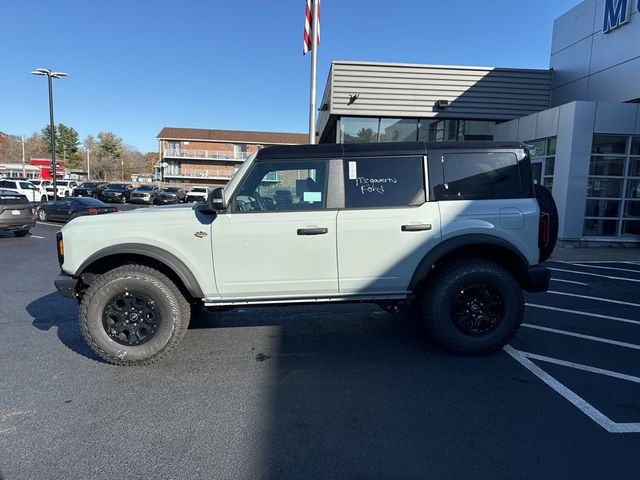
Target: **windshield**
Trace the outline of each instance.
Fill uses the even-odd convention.
[[[96,199],[90,198],[76,198],[75,201],[77,203],[85,206],[106,207],[107,205],[101,201]]]
[[[142,185],[137,188],[137,190],[142,191],[152,191],[155,187],[151,185]]]
[[[107,189],[120,191],[125,189],[126,185],[124,184],[111,184]]]
[[[162,190],[165,192],[173,193],[178,192],[179,189],[175,187],[169,187]]]
[[[94,188],[98,185],[94,182],[83,182],[80,186],[80,187],[85,188]]]
[[[61,181],[59,180],[55,183],[57,183],[57,186],[68,186],[69,182],[67,181]]]
[[[193,192],[203,193],[206,192],[206,188],[193,188],[192,191]]]

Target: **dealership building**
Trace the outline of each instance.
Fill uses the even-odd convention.
[[[333,61],[320,106],[317,136],[320,143],[380,142],[384,141],[517,140],[530,145],[535,180],[551,189],[557,204],[560,218],[559,238],[566,243],[609,243],[632,244],[640,242],[640,0],[586,0],[554,21],[549,70],[338,61]]]

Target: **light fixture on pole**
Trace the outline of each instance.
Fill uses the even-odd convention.
[[[52,159],[52,169],[54,201],[57,201],[57,186],[56,169],[55,146],[55,128],[53,110],[53,103],[52,80],[54,78],[58,79],[69,75],[63,72],[52,72],[50,69],[39,68],[31,72],[32,74],[37,75],[47,76],[48,80],[49,103],[50,117],[50,131]]]

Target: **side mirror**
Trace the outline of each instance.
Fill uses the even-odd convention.
[[[210,211],[218,211],[225,210],[227,206],[226,201],[224,197],[224,188],[217,188],[210,192],[207,198],[207,206]]]

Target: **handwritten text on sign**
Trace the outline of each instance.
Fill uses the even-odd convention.
[[[356,177],[356,186],[360,187],[361,194],[364,195],[368,193],[374,193],[383,194],[385,193],[384,186],[386,184],[397,184],[397,179],[392,177],[382,178],[376,178]]]

